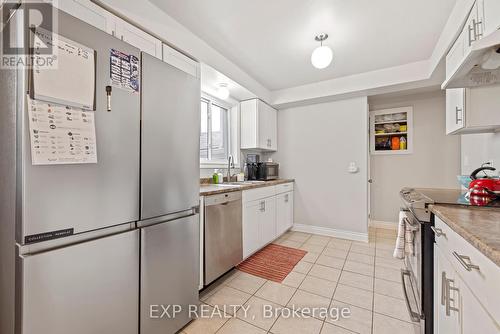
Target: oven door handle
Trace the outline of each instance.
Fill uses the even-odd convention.
[[[416,312],[412,310],[406,286],[405,280],[405,276],[408,276],[409,279],[411,279],[411,273],[409,270],[401,269],[401,272],[402,286],[405,298],[406,305],[411,319],[414,322],[420,322],[421,318],[422,318],[419,312]]]

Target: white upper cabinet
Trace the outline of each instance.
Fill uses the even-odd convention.
[[[157,58],[162,59],[162,42],[158,39],[151,35],[143,31],[121,19],[117,18],[116,21],[116,29],[115,36],[120,39],[138,48],[142,51],[147,53]]]
[[[473,88],[446,89],[446,134],[464,134],[479,133],[494,132],[500,129],[500,114],[497,110],[500,103],[500,85],[492,85]]]
[[[464,128],[465,123],[464,119],[465,111],[465,88],[459,88],[455,89],[446,89],[446,134],[451,134],[459,130]]]
[[[195,77],[200,78],[200,64],[194,60],[193,60],[180,52],[165,44],[163,44],[163,61]]]
[[[102,8],[96,5],[89,0],[66,0],[62,1],[53,2],[59,9],[91,25],[110,34],[114,33],[115,18],[114,16]]]
[[[484,6],[480,6],[480,11],[482,11],[484,18],[484,35],[487,36],[492,32],[500,28],[500,0],[483,0],[482,5]]]
[[[273,108],[262,101],[258,99],[252,99],[241,102],[240,106],[241,114],[241,149],[256,149],[268,151],[277,151],[277,111]]]
[[[500,128],[500,115],[497,111],[497,107],[500,102],[500,85],[495,85],[491,86],[483,86],[475,88],[468,88],[446,89],[446,134],[460,134],[490,132],[494,132]],[[471,49],[475,42],[492,32],[500,26],[500,0],[477,0],[471,10],[463,28],[459,36],[451,48],[446,57],[446,79],[450,78],[456,71],[463,61]]]

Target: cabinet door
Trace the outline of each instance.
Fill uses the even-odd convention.
[[[163,43],[163,61],[199,79],[200,75],[199,63],[193,60],[181,53],[167,45]]]
[[[277,150],[277,115],[276,110],[271,107],[265,103],[259,100],[258,103],[258,130],[257,128],[258,136],[258,148],[265,150]]]
[[[277,236],[281,235],[287,230],[292,227],[293,223],[293,192],[286,192],[288,193],[283,193],[276,196],[276,216]]]
[[[483,0],[484,5],[483,9],[484,17],[484,36],[488,35],[494,31],[500,28],[500,1],[496,0]]]
[[[435,287],[434,285],[435,315],[435,333],[460,333],[460,320],[459,309],[460,300],[458,283],[454,269],[447,259],[436,245],[434,245],[434,250],[435,266],[434,277]]]
[[[263,102],[259,100],[257,105],[258,111],[258,127],[257,131],[258,135],[258,148],[269,150],[270,146],[270,116],[269,107]]]
[[[261,229],[260,247],[262,247],[276,238],[276,197],[274,196],[260,201],[262,206],[263,202],[262,217],[260,221]]]
[[[258,201],[252,201],[244,204],[243,213],[242,227],[243,253],[243,257],[246,258],[256,251],[260,246],[261,243],[260,238],[260,222],[262,214],[262,206],[261,201],[257,200]]]
[[[462,62],[464,58],[465,54],[465,50],[466,36],[467,31],[464,29],[451,48],[446,57],[446,77],[448,78],[456,71],[458,67]]]
[[[465,37],[464,50],[464,55],[467,55],[472,47],[473,43],[480,39],[481,35],[481,24],[479,23],[478,8],[478,2],[476,1],[471,11],[463,29],[462,33]]]
[[[461,333],[471,333],[492,334],[496,334],[500,333],[500,324],[497,324],[495,321],[487,312],[479,302],[463,281],[457,278],[458,285],[460,286],[460,305],[459,309],[462,314],[462,329]]]
[[[96,5],[89,0],[67,0],[61,1],[53,2],[58,8],[75,17],[99,29],[107,32],[110,34],[112,34],[114,30],[114,16],[102,8]]]
[[[446,89],[446,133],[449,134],[461,129],[465,126],[465,88],[459,88],[457,89]]]
[[[270,142],[269,143],[269,149],[273,151],[277,151],[277,111],[270,107],[269,114],[269,125],[268,134]]]
[[[240,126],[241,130],[240,139],[240,149],[253,149],[257,148],[259,144],[258,133],[257,129],[259,125],[258,120],[258,115],[257,111],[258,105],[258,99],[253,99],[240,102]]]
[[[116,26],[116,36],[124,41],[157,58],[162,59],[162,45],[161,41],[128,23],[123,20],[118,19]]]

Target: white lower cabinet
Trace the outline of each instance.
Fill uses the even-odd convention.
[[[276,194],[277,189],[284,189],[281,187],[272,187],[261,188],[245,191],[243,191],[243,213],[242,222],[243,226],[242,230],[243,236],[243,256],[245,259],[280,236],[290,228],[293,224],[293,190]],[[294,189],[291,185],[289,189]]]
[[[276,197],[274,196],[261,201],[260,207],[261,215],[259,223],[261,229],[260,232],[260,247],[262,247],[274,240],[277,237],[276,232]]]
[[[280,235],[292,227],[293,223],[293,190],[292,192],[288,192],[276,195],[276,221],[277,235]]]
[[[500,279],[500,269],[464,239],[455,232],[440,219],[436,217],[435,228],[440,233],[436,237],[436,243],[434,247],[434,333],[454,333],[467,334],[471,333],[500,334],[500,302],[498,298],[498,283]]]
[[[246,258],[257,250],[261,247],[260,233],[261,215],[262,217],[261,206],[261,201],[259,200],[243,203],[243,217],[242,222],[243,226],[242,230],[243,240],[243,257]]]

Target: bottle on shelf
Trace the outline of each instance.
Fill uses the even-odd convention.
[[[398,149],[402,150],[406,150],[407,148],[407,141],[405,137],[403,136],[401,136],[399,142],[400,142],[399,144],[400,148]]]
[[[400,148],[400,141],[399,137],[395,136],[393,138],[392,136],[391,142],[392,140],[392,144],[391,146],[392,150],[399,150]]]

